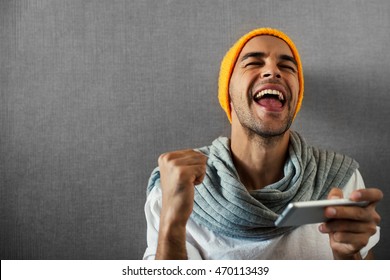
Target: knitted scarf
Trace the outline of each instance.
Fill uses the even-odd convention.
[[[206,175],[201,185],[195,186],[195,201],[192,216],[194,221],[205,226],[216,233],[235,238],[245,239],[268,240],[293,230],[289,227],[281,228],[274,227],[274,222],[289,202],[325,199],[331,187],[343,188],[358,167],[358,163],[350,158],[333,152],[322,150],[307,146],[306,142],[298,133],[291,131],[290,136],[289,155],[284,166],[284,177],[279,181],[259,190],[249,192],[241,182],[232,160],[229,139],[225,137],[219,137],[209,146],[198,149],[209,157],[207,165]],[[160,184],[158,167],[153,172],[148,185],[148,194],[154,186]]]

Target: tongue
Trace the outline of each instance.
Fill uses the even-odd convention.
[[[283,105],[278,99],[272,98],[263,98],[258,101],[258,104],[266,108],[267,109],[271,110],[275,110],[280,109]]]

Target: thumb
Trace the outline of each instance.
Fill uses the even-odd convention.
[[[332,188],[328,195],[328,199],[332,199],[343,198],[343,193],[341,189],[337,188]]]

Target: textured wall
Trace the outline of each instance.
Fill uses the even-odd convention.
[[[367,185],[381,188],[386,196],[379,208],[383,216],[381,241],[376,250],[377,258],[389,259],[390,231],[389,211],[390,121],[390,51],[390,2],[386,0],[370,1],[328,1],[324,0],[268,1],[157,1],[97,0],[93,1],[61,0],[0,0],[0,224],[0,259],[140,259],[146,246],[143,208],[146,183],[160,153],[169,150],[207,145],[218,135],[229,133],[229,125],[216,99],[219,62],[227,48],[242,34],[256,27],[269,26],[280,28],[292,37],[300,50],[305,69],[306,93],[302,109],[294,125],[311,143],[351,155],[358,160]]]

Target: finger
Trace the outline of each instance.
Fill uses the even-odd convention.
[[[199,151],[189,150],[185,150],[180,158],[186,160],[195,164],[202,164],[207,162],[208,158],[209,157]]]
[[[207,156],[199,152],[192,150],[180,150],[182,151],[177,151],[161,154],[159,158],[159,161],[166,161],[164,162],[172,161],[180,159],[194,160],[196,161],[203,160],[207,160]]]
[[[191,165],[206,164],[208,157],[203,154],[202,153],[191,150],[182,150],[184,151],[179,151],[175,152],[165,153],[161,155],[160,156],[158,160],[159,166],[169,166],[173,167],[178,166]]]
[[[196,178],[194,182],[195,187],[196,185],[200,185],[203,181],[205,177],[206,173],[204,171],[204,173],[197,177]]]
[[[189,172],[193,172],[194,178],[192,182],[194,186],[202,183],[205,177],[206,173],[206,165],[198,165],[194,166],[191,166],[191,171]]]
[[[377,230],[376,225],[375,223],[366,222],[364,223],[356,221],[350,220],[332,220],[327,222],[320,225],[319,228],[320,232],[324,233],[339,232],[361,233],[366,233],[370,235],[371,235],[375,234]]]
[[[325,215],[327,218],[334,219],[347,219],[351,220],[367,222],[372,220],[372,210],[368,208],[357,206],[332,206],[330,207],[326,207],[325,211]]]
[[[362,233],[358,233],[340,232],[336,232],[330,235],[334,242],[335,242],[343,244],[348,244],[354,248],[354,249],[359,250],[367,245],[369,240],[369,235]]]
[[[370,188],[366,189],[361,189],[353,191],[350,196],[350,199],[354,201],[368,201],[372,203],[376,203],[380,201],[383,197],[383,192],[380,190],[376,188]]]
[[[330,236],[330,241],[332,249],[334,254],[340,255],[351,256],[357,253],[364,247],[368,244],[369,238],[363,234],[348,234],[332,233],[328,236]]]
[[[198,165],[194,166],[187,166],[183,167],[178,171],[176,175],[177,177],[177,181],[182,183],[183,184],[189,184],[193,186],[196,185],[200,184],[203,180],[205,176],[206,170],[206,166],[204,165]]]

